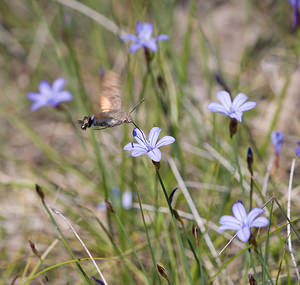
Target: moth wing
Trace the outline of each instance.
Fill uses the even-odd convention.
[[[120,80],[119,75],[112,71],[107,71],[103,76],[102,80],[102,84],[100,100],[100,108],[101,112],[118,111],[119,109],[120,111],[122,106],[120,92]]]

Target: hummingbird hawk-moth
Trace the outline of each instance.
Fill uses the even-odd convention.
[[[130,114],[145,100],[142,100],[137,104],[133,107],[129,113],[123,111],[120,93],[120,80],[119,75],[112,71],[107,71],[102,77],[102,83],[101,94],[99,103],[100,107],[100,111],[99,113],[86,116],[81,120],[77,120],[81,126],[81,129],[85,130],[88,128],[97,126],[100,127],[99,129],[111,128],[125,123],[131,123],[135,124]]]

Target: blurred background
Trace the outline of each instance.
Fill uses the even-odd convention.
[[[47,271],[50,284],[85,284],[74,264],[60,264],[72,259],[35,190],[35,183],[43,188],[47,205],[59,210],[71,221],[93,256],[106,258],[98,263],[109,284],[147,284],[145,276],[132,250],[130,239],[148,273],[152,284],[164,284],[165,280],[156,274],[136,193],[140,193],[141,203],[154,207],[143,210],[155,260],[166,267],[172,284],[187,284],[183,263],[170,215],[157,211],[158,207],[168,208],[151,162],[147,156],[132,158],[122,147],[132,140],[133,125],[124,125],[101,131],[90,130],[82,131],[77,121],[86,115],[99,111],[98,103],[101,89],[100,70],[113,70],[121,76],[121,91],[124,110],[128,110],[142,98],[146,99],[133,115],[135,122],[147,134],[154,125],[162,129],[161,136],[170,135],[176,137],[176,144],[162,148],[161,172],[168,194],[179,184],[176,168],[187,187],[217,251],[221,250],[229,238],[216,232],[220,215],[231,214],[231,205],[241,198],[248,207],[248,193],[241,190],[242,185],[249,190],[250,177],[246,160],[247,150],[250,146],[254,152],[255,206],[260,207],[274,194],[286,209],[289,176],[292,158],[296,158],[294,150],[300,137],[299,31],[293,28],[293,9],[288,1],[261,1],[233,0],[187,1],[89,0],[81,1],[69,0],[34,1],[2,0],[0,4],[0,118],[1,122],[0,135],[0,284],[25,284],[28,277],[47,267],[58,264],[57,268]],[[201,235],[199,247],[204,267],[209,281],[200,283],[192,253],[185,238],[184,245],[194,284],[246,284],[249,268],[244,254],[226,265],[226,274],[233,283],[216,273],[223,264],[245,247],[237,240],[221,256],[218,264]],[[216,77],[222,78],[234,96],[239,92],[246,93],[250,100],[258,102],[257,108],[245,113],[234,140],[230,139],[228,129],[229,119],[223,115],[210,113],[206,108],[209,102],[217,101],[216,93],[224,88],[218,84]],[[154,35],[167,34],[171,40],[160,42],[149,69],[146,64],[143,49],[129,54],[129,43],[120,40],[120,34],[134,33],[137,20],[154,23]],[[65,89],[72,93],[73,101],[60,104],[58,108],[46,107],[31,112],[27,92],[37,92],[40,80],[48,80],[51,84],[58,76],[66,79]],[[280,284],[296,284],[295,273],[289,254],[285,249],[286,231],[281,230],[282,238],[274,233],[271,237],[268,266],[271,274],[275,279],[281,260]],[[79,258],[88,257],[70,229],[60,217],[55,216],[56,221],[64,234],[75,256]],[[274,129],[283,131],[285,140],[278,169],[273,168],[274,153],[269,136]],[[296,160],[291,209],[291,218],[299,218],[299,160]],[[191,213],[186,201],[179,188],[173,202],[174,208]],[[118,215],[120,224],[98,205],[106,199],[110,201]],[[130,210],[122,208],[121,197],[126,190],[133,193],[133,204]],[[48,251],[42,265],[29,246],[28,240],[32,240],[41,254]],[[81,265],[89,276],[97,276],[91,261],[82,261]],[[286,222],[279,209],[274,207],[274,218],[276,222],[271,229]],[[45,276],[41,274],[27,284],[47,284]],[[191,237],[192,221],[184,220],[187,235]],[[296,259],[299,265],[299,240],[294,240]],[[241,177],[236,168],[236,156],[238,154]],[[115,247],[127,257],[123,260]]]

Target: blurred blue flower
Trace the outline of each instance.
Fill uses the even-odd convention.
[[[300,141],[297,142],[298,146],[298,147],[295,148],[295,152],[298,157],[300,157]]]
[[[246,210],[242,202],[240,200],[232,206],[232,210],[233,216],[226,215],[221,217],[219,223],[222,225],[218,229],[218,231],[231,230],[236,231],[239,239],[244,242],[248,242],[250,235],[250,227],[264,227],[269,224],[269,220],[264,217],[257,217],[265,211],[259,208],[255,208],[250,211],[247,216]]]
[[[288,0],[292,7],[293,7],[294,13],[294,28],[296,28],[298,26],[299,22],[299,18],[300,4],[300,0]]]
[[[275,150],[275,154],[278,156],[279,155],[283,145],[284,141],[284,137],[283,132],[279,131],[273,131],[271,134],[270,139],[271,137],[271,143],[272,143]]]
[[[130,52],[132,53],[136,51],[140,48],[143,47],[147,49],[149,49],[156,53],[157,49],[157,42],[160,41],[165,41],[169,40],[169,36],[163,34],[156,37],[152,38],[153,29],[153,25],[150,23],[143,23],[139,20],[136,24],[136,35],[130,34],[121,37],[122,41],[128,40],[133,42],[135,43],[130,46]]]
[[[27,94],[27,98],[35,102],[31,105],[31,111],[34,111],[42,107],[49,106],[55,107],[60,103],[66,101],[71,101],[73,97],[71,93],[70,92],[66,90],[62,90],[66,82],[64,78],[58,78],[53,82],[52,86],[50,85],[48,81],[45,80],[40,82],[39,87],[39,92],[30,92]]]
[[[119,205],[120,198],[121,200],[122,207],[126,210],[130,210],[132,208],[133,202],[133,196],[131,191],[125,191],[122,196],[122,199],[120,193],[120,188],[116,187],[113,187],[112,192],[112,198],[111,196],[112,203],[114,206]],[[104,201],[100,201],[102,202],[98,203],[97,208],[102,211],[106,211],[107,207],[105,202]]]
[[[248,98],[245,94],[241,93],[240,93],[235,97],[233,101],[231,101],[231,99],[230,94],[226,91],[222,90],[224,91],[219,91],[217,94],[218,99],[221,103],[221,104],[213,102],[208,105],[206,108],[212,112],[217,112],[228,116],[231,118],[235,119],[240,122],[242,122],[242,118],[243,112],[247,111],[253,108],[257,105],[257,103],[252,101],[246,102]]]
[[[162,146],[174,143],[176,139],[171,136],[166,136],[162,138],[157,142],[157,140],[161,131],[161,129],[157,127],[153,127],[150,131],[149,135],[149,139],[148,141],[143,131],[137,128],[136,127],[133,131],[133,135],[135,139],[138,143],[133,143],[131,142],[125,145],[123,149],[125,150],[132,151],[131,155],[132,157],[136,157],[142,155],[147,154],[151,160],[155,162],[159,162],[161,159],[161,151],[158,149]]]

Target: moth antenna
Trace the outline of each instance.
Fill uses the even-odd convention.
[[[136,108],[146,100],[144,98],[142,99],[130,110],[129,114],[130,114],[135,111]]]

